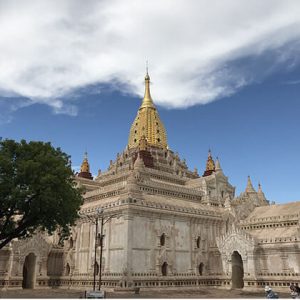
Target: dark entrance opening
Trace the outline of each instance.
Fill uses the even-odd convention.
[[[244,274],[243,263],[241,255],[236,251],[234,251],[231,257],[232,267],[232,288],[243,288],[244,286],[244,282],[243,277],[244,279]]]
[[[163,277],[164,276],[167,276],[167,270],[168,264],[165,262],[164,262],[161,268],[162,272]]]
[[[70,275],[70,266],[68,262],[66,266],[66,272],[65,270],[66,274],[66,275]]]
[[[160,245],[163,246],[165,245],[165,234],[163,233],[160,238]]]
[[[35,253],[31,253],[26,256],[23,267],[23,276],[22,287],[25,289],[34,289],[35,283],[35,278],[36,260],[36,256],[33,254]]]
[[[199,265],[199,275],[202,276],[203,274],[204,265],[205,264],[201,263]]]

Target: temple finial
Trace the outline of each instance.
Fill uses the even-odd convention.
[[[150,77],[148,71],[148,60],[146,60],[146,70],[145,81],[151,82],[150,81]]]
[[[206,164],[206,169],[203,175],[204,176],[208,176],[212,174],[214,171],[215,173],[215,165],[214,161],[212,157],[211,151],[209,148],[208,152],[208,156]]]
[[[215,169],[216,171],[220,171],[221,170],[220,161],[218,157],[216,157],[215,165]]]
[[[145,85],[145,92],[141,107],[140,106],[140,110],[142,108],[148,107],[155,108],[153,101],[151,97],[150,90],[150,77],[148,71],[148,61],[146,61],[146,68]]]
[[[263,201],[263,202],[267,202],[267,200],[263,191],[262,192],[262,188],[260,182],[258,184],[258,192],[257,192],[259,199]]]
[[[256,192],[252,184],[250,176],[248,174],[247,184],[245,192],[250,193]]]
[[[78,177],[82,177],[88,179],[93,179],[93,178],[90,172],[90,168],[88,160],[88,155],[86,150],[84,153],[84,157],[83,161],[81,165],[80,172],[78,175]]]
[[[148,74],[148,60],[146,60],[146,76],[150,76]]]

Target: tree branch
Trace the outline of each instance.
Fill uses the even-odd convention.
[[[2,239],[0,234],[0,240],[2,240],[0,243],[0,249],[6,245],[12,240],[15,238],[21,237],[25,235],[27,231],[27,229],[30,225],[34,224],[33,220],[31,219],[29,219],[20,226],[15,229],[8,237],[3,240]]]

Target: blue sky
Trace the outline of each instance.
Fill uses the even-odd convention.
[[[260,180],[267,198],[278,203],[300,200],[299,190],[300,148],[299,134],[300,122],[300,66],[299,62],[300,6],[296,1],[288,1],[283,6],[281,1],[256,1],[243,3],[229,0],[215,5],[206,5],[204,1],[192,1],[188,9],[183,1],[164,2],[154,1],[149,8],[147,2],[139,1],[133,6],[125,1],[90,1],[83,7],[80,1],[41,2],[28,0],[25,5],[12,1],[0,1],[1,10],[0,27],[0,136],[5,138],[50,141],[72,156],[73,166],[80,166],[84,151],[88,151],[92,171],[95,175],[98,169],[106,170],[111,160],[126,147],[130,127],[141,101],[144,85],[145,59],[149,60],[152,96],[166,128],[170,148],[186,160],[190,169],[198,168],[199,175],[203,173],[209,147],[214,157],[218,156],[225,174],[236,188],[238,194],[245,189],[247,176],[250,175],[255,188]],[[168,10],[174,3],[172,15]]]

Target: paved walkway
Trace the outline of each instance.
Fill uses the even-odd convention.
[[[192,289],[186,290],[182,289],[178,291],[164,289],[158,290],[142,291],[137,295],[131,292],[106,292],[106,298],[265,298],[264,290],[258,291],[232,290],[213,288],[208,287],[203,289],[202,287],[198,289]],[[8,290],[6,291],[0,290],[0,298],[76,298],[83,298],[84,292],[83,290],[57,289],[49,289],[37,290],[39,289],[32,290],[26,289],[28,290]],[[291,298],[289,293],[283,292],[278,292],[280,298]]]

